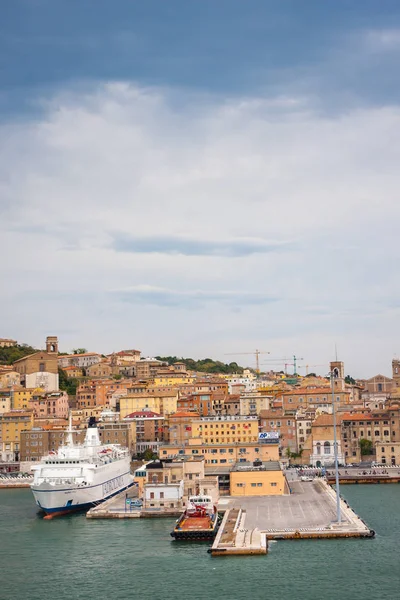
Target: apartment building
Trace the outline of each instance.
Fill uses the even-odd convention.
[[[192,437],[196,438],[200,438],[206,443],[219,443],[252,442],[258,439],[259,428],[257,416],[232,416],[222,415],[224,416],[207,417],[203,417],[197,420],[193,420],[192,425]]]
[[[218,443],[206,442],[200,438],[190,438],[187,442],[180,444],[164,444],[160,449],[159,454],[160,458],[173,458],[177,456],[204,456],[205,464],[209,467],[230,467],[237,462],[242,462],[259,460],[264,461],[275,460],[279,460],[279,444],[277,440],[270,443],[265,443],[261,440],[249,442],[232,442]]]
[[[32,411],[11,411],[3,414],[0,421],[2,445],[1,452],[1,458],[2,462],[18,462],[20,454],[20,444],[21,432],[32,428],[34,420]]]
[[[140,410],[132,413],[123,418],[124,423],[135,423],[136,441],[136,445],[135,447],[136,453],[143,453],[149,448],[157,452],[160,445],[164,439],[164,417],[158,413],[147,410]]]

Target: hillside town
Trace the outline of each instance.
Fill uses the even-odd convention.
[[[77,440],[83,437],[90,417],[98,421],[102,443],[117,443],[129,448],[133,459],[169,459],[181,456],[203,456],[205,469],[224,475],[238,464],[256,460],[279,460],[284,467],[290,464],[329,467],[334,463],[334,443],[331,380],[327,377],[270,372],[263,374],[248,368],[237,374],[211,374],[187,370],[184,362],[169,363],[154,358],[142,357],[139,349],[122,350],[107,356],[94,352],[59,354],[58,337],[48,336],[45,349],[27,355],[10,365],[0,364],[0,471],[29,471],[29,466],[51,451],[55,452],[63,441],[70,411]],[[333,395],[338,428],[338,457],[340,465],[349,465],[369,460],[384,465],[400,465],[400,360],[392,359],[392,378],[377,374],[367,379],[347,382],[344,364],[338,360],[330,363],[330,370],[335,372]],[[75,396],[60,388],[61,377],[63,382],[74,379],[78,382]],[[0,348],[17,346],[16,340],[0,339]]]

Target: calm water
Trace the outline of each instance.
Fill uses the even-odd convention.
[[[277,542],[271,545],[271,551],[266,557],[210,558],[203,544],[178,544],[169,535],[173,520],[89,521],[81,514],[45,522],[38,516],[29,490],[0,490],[0,600],[124,600],[137,597],[144,600],[201,599],[236,599],[313,600],[367,598],[378,600],[394,600],[400,597],[400,485],[381,486],[343,486],[343,494],[354,508],[378,534],[374,540],[312,541]]]

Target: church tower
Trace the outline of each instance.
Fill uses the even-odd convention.
[[[334,389],[338,391],[345,391],[345,382],[344,363],[340,361],[335,361],[330,363],[330,370],[333,375]]]
[[[47,336],[46,341],[46,352],[50,354],[57,354],[58,356],[58,338],[55,336]]]
[[[396,386],[400,386],[400,360],[398,359],[393,359],[392,362],[392,377],[394,381]]]

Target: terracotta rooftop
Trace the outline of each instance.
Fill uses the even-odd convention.
[[[372,421],[375,419],[379,418],[383,418],[382,416],[378,417],[376,415],[374,416],[370,414],[356,413],[344,413],[344,415],[342,415],[342,420],[345,421]]]
[[[129,419],[134,419],[145,418],[150,419],[155,418],[159,418],[162,416],[158,413],[157,413],[150,411],[136,411],[124,417],[124,420]]]
[[[199,417],[199,413],[195,412],[183,411],[176,411],[178,412],[169,415],[169,418],[181,418],[190,417],[197,418]]]

